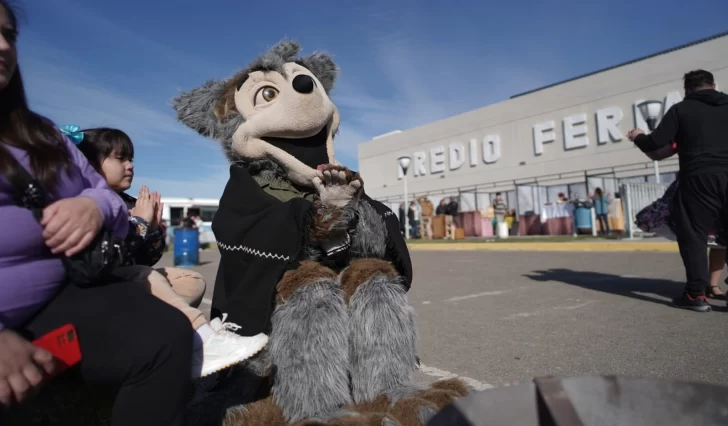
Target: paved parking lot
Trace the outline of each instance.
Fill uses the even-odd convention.
[[[412,253],[416,278],[409,294],[417,313],[420,336],[420,356],[424,366],[416,378],[424,383],[450,374],[468,378],[472,385],[483,389],[544,375],[614,374],[682,379],[728,384],[728,312],[723,301],[713,301],[715,310],[705,315],[669,307],[670,298],[681,291],[684,272],[678,253],[589,253],[579,252],[417,251]],[[217,251],[202,252],[202,265],[196,268],[206,276],[209,284],[203,308],[209,309],[218,258]],[[172,258],[167,253],[161,264],[170,266]]]

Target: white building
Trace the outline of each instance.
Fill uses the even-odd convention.
[[[162,216],[170,226],[177,227],[183,219],[189,216],[200,216],[203,222],[200,228],[200,243],[215,243],[215,238],[211,228],[212,221],[219,206],[219,199],[187,198],[178,198],[162,197],[161,201],[164,205]],[[170,243],[172,234],[168,234],[169,241]]]
[[[403,175],[397,160],[402,155],[412,159],[407,178],[409,197],[427,195],[435,204],[444,196],[461,196],[461,211],[487,207],[491,195],[500,190],[506,194],[509,207],[518,209],[519,213],[538,211],[543,203],[553,201],[559,192],[582,198],[599,186],[611,193],[618,191],[618,183],[624,180],[655,181],[654,165],[625,136],[631,128],[649,129],[636,105],[645,100],[659,100],[665,111],[683,98],[682,77],[687,71],[704,68],[714,74],[718,85],[728,86],[728,32],[719,35],[518,95],[499,103],[409,130],[392,132],[359,145],[359,166],[369,195],[396,207],[403,199]],[[678,167],[676,157],[658,163],[662,182],[673,180]]]
[[[216,199],[190,198],[176,198],[164,197],[160,200],[164,204],[163,215],[163,219],[175,227],[186,217],[190,215],[200,216],[205,224],[211,223],[218,208],[220,200]]]

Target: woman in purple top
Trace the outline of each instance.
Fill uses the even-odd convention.
[[[113,410],[112,425],[162,425],[179,424],[191,389],[189,377],[193,331],[184,315],[139,287],[120,283],[81,288],[65,281],[65,272],[59,256],[72,255],[84,249],[102,227],[112,230],[117,236],[125,237],[128,229],[128,215],[125,204],[68,139],[64,138],[51,122],[29,110],[17,61],[16,41],[17,35],[15,15],[5,0],[0,2],[0,410],[26,398],[31,390],[42,383],[42,372],[53,374],[54,360],[49,353],[32,345],[30,341],[69,322],[76,327],[83,357],[80,367],[81,376],[89,383],[119,384],[120,388]],[[18,205],[17,196],[22,186],[18,179],[17,164],[12,157],[30,172],[51,197],[51,203],[43,212],[41,223],[37,222],[30,211]]]

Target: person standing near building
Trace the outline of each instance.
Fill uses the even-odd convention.
[[[403,236],[406,234],[405,223],[405,216],[407,212],[405,208],[405,204],[404,202],[400,204],[399,209],[399,215],[398,217],[400,226],[400,230]]]
[[[640,129],[632,129],[627,136],[643,153],[654,152],[676,142],[680,168],[679,174],[680,184],[671,205],[670,217],[674,224],[680,252],[686,271],[687,284],[682,295],[673,299],[673,306],[708,313],[711,309],[704,292],[709,285],[708,261],[706,248],[708,235],[720,222],[722,229],[728,229],[728,215],[724,214],[728,204],[728,95],[715,90],[714,74],[704,70],[695,70],[684,75],[685,98],[667,110],[658,127],[648,136]]]
[[[421,213],[418,205],[416,201],[411,201],[409,208],[408,214],[408,218],[410,223],[410,238],[418,238],[419,234],[419,228],[421,217]]]
[[[423,220],[425,218],[432,217],[434,212],[434,207],[431,201],[425,196],[426,197],[422,197],[417,201],[419,202],[422,216]]]
[[[459,213],[459,206],[457,198],[453,196],[451,196],[449,202],[447,206],[447,214],[451,215],[452,216],[457,216]]]
[[[459,205],[458,200],[455,196],[451,196],[446,208],[446,214],[451,216],[453,223],[456,227],[460,227],[459,216]]]
[[[493,202],[493,206],[496,222],[497,224],[505,222],[505,216],[508,210],[508,207],[500,192],[495,193],[495,198]]]
[[[601,188],[596,188],[592,199],[595,211],[595,215],[599,225],[599,233],[605,235],[611,235],[610,227],[609,226],[608,213],[609,205],[612,201],[608,195],[604,194]]]
[[[438,206],[436,210],[436,215],[444,215],[448,214],[448,207],[447,200],[445,199],[441,199]]]
[[[421,198],[417,201],[419,201],[421,214],[420,233],[421,238],[428,239],[432,239],[432,217],[434,213],[434,207],[431,201],[430,202],[426,196]]]

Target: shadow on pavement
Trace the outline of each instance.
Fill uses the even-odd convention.
[[[674,297],[680,295],[684,287],[684,283],[680,281],[652,278],[626,277],[618,275],[589,271],[578,271],[569,269],[557,268],[553,269],[532,271],[532,273],[522,275],[533,280],[542,282],[551,281],[560,282],[591,290],[629,297],[635,299],[664,305],[672,306],[670,300]],[[715,310],[726,310],[724,301],[708,299]],[[660,298],[652,297],[654,295],[660,296]]]

